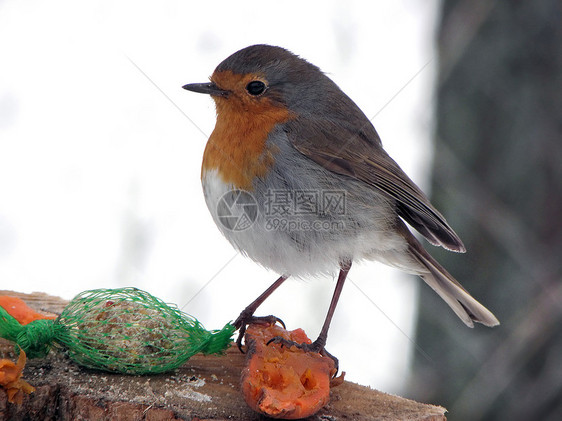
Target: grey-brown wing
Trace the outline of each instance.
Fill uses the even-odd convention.
[[[325,121],[307,121],[308,124],[287,124],[287,134],[292,144],[298,151],[330,171],[358,179],[388,195],[396,201],[398,214],[425,237],[432,244],[442,246],[447,249],[461,252],[465,251],[463,243],[444,218],[432,205],[427,197],[384,150],[375,129],[369,124],[357,129],[341,121],[337,123]]]

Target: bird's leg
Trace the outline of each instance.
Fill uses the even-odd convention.
[[[347,261],[340,264],[340,270],[337,283],[332,298],[329,309],[322,328],[318,337],[315,341],[310,344],[303,343],[299,344],[285,339],[281,337],[272,338],[268,343],[277,343],[288,346],[295,346],[308,352],[318,352],[333,359],[336,364],[336,369],[338,364],[338,360],[324,349],[327,340],[327,336],[331,321],[349,271],[351,267],[351,261]]]
[[[253,316],[254,313],[261,304],[289,277],[286,275],[281,276],[267,289],[255,300],[243,310],[235,321],[234,326],[239,330],[239,334],[236,343],[240,351],[243,352],[242,347],[242,341],[248,324],[253,323],[273,324],[278,322],[285,328],[284,322],[280,319],[273,315],[258,317]]]

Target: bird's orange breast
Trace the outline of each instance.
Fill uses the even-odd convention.
[[[277,151],[271,146],[266,146],[266,141],[271,131],[276,125],[287,121],[292,118],[291,112],[285,107],[272,101],[265,97],[251,97],[245,93],[244,88],[247,83],[260,77],[252,74],[240,75],[229,71],[215,72],[211,79],[221,88],[230,90],[231,94],[227,97],[214,97],[217,111],[217,118],[216,125],[207,143],[203,157],[202,170],[202,175],[209,170],[216,170],[224,182],[238,188],[246,190],[252,190],[253,179],[265,176],[274,162],[274,155]]]

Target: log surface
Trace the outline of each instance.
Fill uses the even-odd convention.
[[[13,420],[145,420],[149,421],[188,420],[239,420],[250,421],[267,419],[248,408],[240,391],[239,382],[240,374],[245,362],[245,356],[233,347],[224,356],[210,356],[196,355],[176,372],[158,375],[140,376],[122,375],[84,369],[69,360],[63,352],[51,352],[49,356],[42,359],[28,360],[23,378],[37,388],[34,393],[25,397],[22,406],[8,403],[4,390],[0,388],[0,419]],[[331,402],[314,416],[306,419],[310,421],[362,420],[402,420],[445,421],[445,408],[420,403],[346,381],[341,385],[331,390]],[[0,294],[16,295],[25,300],[30,306],[39,311],[60,313],[67,302],[59,298],[40,293],[22,294],[0,290]],[[13,345],[0,339],[0,357],[15,359]]]

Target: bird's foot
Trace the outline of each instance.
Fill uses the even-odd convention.
[[[273,325],[277,322],[285,328],[285,324],[281,319],[277,317],[272,315],[266,316],[255,316],[244,309],[235,321],[234,325],[239,331],[236,343],[240,351],[244,353],[242,346],[242,341],[248,325],[252,324]]]
[[[273,343],[279,344],[283,346],[289,347],[294,346],[306,352],[315,352],[320,354],[323,356],[328,357],[334,361],[336,371],[335,372],[333,377],[335,378],[339,370],[339,360],[325,349],[325,340],[319,338],[315,341],[311,343],[298,343],[278,336],[269,340],[266,345],[269,345]]]

